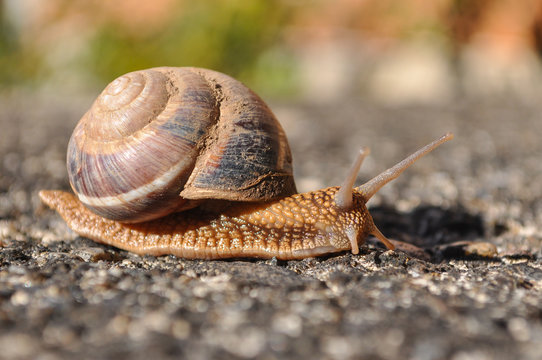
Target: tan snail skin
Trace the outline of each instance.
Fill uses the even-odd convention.
[[[391,250],[395,247],[376,227],[366,207],[367,201],[384,185],[397,177],[418,159],[454,137],[451,133],[444,135],[359,187],[353,187],[359,168],[369,149],[362,149],[342,185],[297,195],[292,173],[291,155],[285,134],[272,112],[257,95],[233,78],[210,70],[194,68],[154,68],[124,75],[109,84],[76,126],[68,147],[68,174],[75,195],[64,191],[41,191],[39,195],[44,203],[56,210],[76,233],[96,241],[140,254],[162,255],[171,254],[185,258],[213,259],[239,257],[298,259],[349,250],[356,255],[369,234],[375,236]]]

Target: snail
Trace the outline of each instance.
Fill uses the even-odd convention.
[[[292,173],[292,158],[285,134],[272,112],[260,98],[240,82],[226,75],[206,69],[162,67],[129,73],[118,78],[108,85],[77,125],[69,142],[67,162],[69,180],[75,194],[54,190],[43,190],[38,194],[43,202],[57,211],[75,232],[96,241],[140,254],[160,255],[171,254],[181,257],[208,259],[242,257],[297,259],[350,250],[354,254],[359,253],[359,247],[369,235],[376,236],[389,250],[395,247],[376,227],[366,207],[367,201],[383,186],[397,177],[418,159],[452,138],[453,134],[449,133],[432,142],[364,184],[354,188],[354,182],[363,160],[369,153],[368,148],[362,148],[342,185],[297,195]]]

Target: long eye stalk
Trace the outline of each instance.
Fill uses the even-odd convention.
[[[452,133],[448,133],[437,139],[418,150],[394,166],[386,170],[356,189],[362,193],[367,201],[386,184],[395,179],[405,170],[420,158],[432,151],[445,142],[453,139],[454,135]]]

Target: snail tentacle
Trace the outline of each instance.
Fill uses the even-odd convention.
[[[406,169],[419,159],[433,150],[445,142],[453,139],[453,133],[446,133],[446,134],[423,147],[418,150],[394,166],[384,171],[367,182],[356,188],[360,192],[366,197],[367,201],[386,184],[395,179]]]

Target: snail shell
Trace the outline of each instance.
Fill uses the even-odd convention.
[[[218,199],[240,201],[265,201],[290,195],[296,193],[292,170],[292,158],[284,131],[267,105],[254,93],[240,82],[226,75],[206,69],[162,67],[128,73],[118,78],[108,85],[76,126],[68,145],[67,161],[70,184],[81,202],[95,213],[108,219],[126,222],[140,222],[161,217],[169,213],[192,207],[203,199]]]

